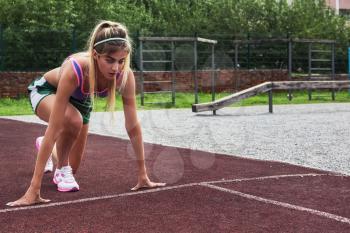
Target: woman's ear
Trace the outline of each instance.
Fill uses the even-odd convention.
[[[93,51],[93,55],[92,53],[94,59],[97,60],[98,56],[99,56],[98,52],[94,49]]]

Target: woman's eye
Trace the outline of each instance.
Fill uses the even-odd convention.
[[[119,60],[118,62],[119,64],[123,64],[125,62],[124,58],[123,60]]]

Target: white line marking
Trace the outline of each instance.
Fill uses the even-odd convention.
[[[29,206],[18,207],[3,209],[0,210],[0,213],[14,212],[15,211],[28,210],[42,208],[57,206],[60,206],[72,204],[81,203],[99,200],[103,200],[121,197],[131,196],[144,194],[149,193],[158,192],[168,190],[177,189],[185,187],[197,186],[200,183],[190,183],[188,184],[165,187],[152,189],[141,191],[132,192],[119,194],[111,195],[100,196],[96,197],[86,198],[69,201],[59,202],[46,204],[42,204]]]
[[[92,201],[103,200],[121,197],[131,196],[163,191],[183,188],[186,187],[200,186],[202,185],[218,183],[233,182],[247,181],[256,180],[275,179],[289,177],[297,177],[312,176],[331,175],[329,174],[316,174],[310,173],[312,174],[301,174],[281,175],[271,176],[259,177],[239,179],[225,180],[213,181],[194,183],[192,183],[181,185],[164,187],[160,188],[146,190],[142,191],[126,193],[110,195],[101,196],[88,198],[79,199],[70,201],[59,202],[44,204],[40,204],[31,206],[15,207],[3,209],[0,209],[0,213],[4,213],[24,210],[28,210],[42,208],[50,207],[67,205],[71,204],[88,202]]]
[[[251,181],[260,180],[271,179],[275,179],[293,177],[301,177],[301,178],[309,176],[320,176],[331,175],[333,174],[325,173],[310,173],[308,174],[290,174],[284,175],[266,176],[261,177],[245,178],[237,179],[225,180],[211,181],[207,182],[203,182],[201,183],[209,184],[228,183],[232,182]]]
[[[229,193],[249,199],[254,200],[265,203],[280,206],[287,208],[292,209],[299,211],[303,211],[306,212],[323,217],[324,217],[341,222],[345,223],[350,224],[350,219],[345,217],[340,216],[329,213],[316,210],[286,203],[273,200],[260,197],[240,192],[233,190],[228,189],[205,183],[201,183],[201,186],[203,186],[221,191]]]

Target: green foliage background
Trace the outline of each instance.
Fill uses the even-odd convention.
[[[292,5],[287,4],[287,0],[73,0],[0,0],[0,70],[41,70],[58,66],[66,56],[73,52],[85,49],[85,44],[91,30],[99,20],[106,19],[121,22],[127,26],[137,48],[137,37],[141,35],[146,36],[192,36],[196,35],[208,38],[222,40],[256,38],[280,37],[333,39],[337,40],[337,57],[343,59],[342,63],[346,64],[346,50],[350,36],[350,29],[344,17],[335,15],[334,11],[325,6],[324,0],[294,0]]]

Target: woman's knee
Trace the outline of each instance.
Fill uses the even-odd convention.
[[[69,115],[64,118],[66,118],[64,122],[64,129],[65,133],[68,133],[72,135],[73,136],[78,136],[83,125],[83,120],[80,114],[76,114],[72,115]]]

